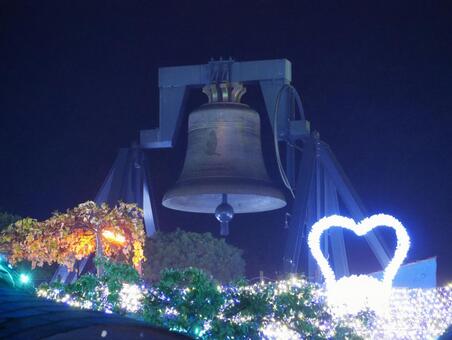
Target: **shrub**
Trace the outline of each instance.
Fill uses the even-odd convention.
[[[155,236],[147,241],[145,249],[145,256],[148,260],[143,266],[145,279],[150,282],[154,282],[159,280],[161,271],[168,268],[181,269],[192,267],[201,269],[210,274],[216,279],[224,283],[240,278],[244,275],[245,267],[245,263],[242,257],[242,250],[228,244],[222,239],[215,238],[209,233],[200,234],[202,233],[186,232],[179,229],[177,231],[170,233],[157,232]]]

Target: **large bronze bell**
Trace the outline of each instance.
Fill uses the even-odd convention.
[[[214,213],[223,226],[222,235],[227,233],[227,223],[232,217],[234,213],[244,213],[259,212],[277,209],[285,206],[286,202],[283,193],[274,186],[268,176],[262,156],[259,114],[240,102],[240,99],[245,92],[245,88],[240,84],[221,83],[204,87],[203,91],[209,98],[209,103],[203,105],[189,115],[188,132],[188,145],[184,166],[180,177],[174,186],[165,194],[162,202],[165,207],[182,211],[204,213]]]

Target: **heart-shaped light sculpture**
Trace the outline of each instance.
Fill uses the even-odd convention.
[[[327,295],[327,300],[335,313],[340,314],[354,314],[366,309],[371,309],[377,312],[383,312],[390,296],[393,281],[408,252],[410,245],[410,239],[406,230],[402,223],[392,216],[384,214],[378,214],[364,219],[357,224],[353,219],[336,215],[325,217],[316,222],[312,227],[308,237],[308,244],[312,254],[318,265],[325,280]],[[351,230],[358,236],[363,236],[378,226],[384,226],[389,227],[395,230],[397,241],[396,249],[393,257],[387,266],[384,270],[382,281],[367,275],[355,275],[343,277],[336,281],[335,274],[321,250],[320,243],[321,234],[332,227],[339,227]]]

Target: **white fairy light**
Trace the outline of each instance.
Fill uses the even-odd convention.
[[[123,309],[129,312],[135,313],[139,311],[142,307],[142,301],[144,297],[143,291],[138,285],[134,284],[130,284],[124,283],[119,293],[120,304]]]
[[[353,275],[341,279],[327,289],[327,300],[331,307],[333,313],[338,315],[351,314],[356,314],[363,310],[370,309],[380,313],[384,312],[387,306],[390,291],[384,287],[380,281],[372,277],[365,275]]]
[[[434,339],[440,336],[452,323],[452,283],[444,287],[429,289],[392,288],[388,305],[385,313],[378,314],[364,325],[354,314],[334,314],[333,321],[309,320],[317,327],[325,332],[329,338],[334,338],[334,327],[339,323],[352,329],[360,336],[366,339],[392,339],[396,340],[429,339]],[[217,317],[222,320],[226,319],[222,312],[226,306],[234,305],[240,302],[229,296],[229,292],[245,291],[251,294],[259,294],[267,287],[264,285],[274,285],[273,298],[269,301],[273,305],[277,296],[312,284],[302,279],[292,278],[274,283],[258,284],[242,287],[223,287],[222,290],[227,296],[225,303],[218,313]],[[290,329],[293,322],[297,319],[306,319],[304,313],[294,314],[289,314],[282,320],[277,320],[270,316],[264,318],[262,327],[260,331],[263,338],[270,339],[297,339],[303,336]],[[97,302],[78,299],[71,296],[67,297],[63,291],[53,288],[39,288],[36,292],[38,296],[60,302],[64,299],[67,304],[79,308],[91,309],[100,304]],[[152,288],[148,289],[132,285],[136,287],[123,289],[124,296],[137,296],[141,294],[143,298],[157,292]],[[312,289],[313,299],[304,303],[320,303],[326,294],[325,289],[313,284]],[[237,315],[228,320],[239,325],[253,320],[251,315]],[[170,306],[162,310],[164,317],[173,318],[178,316],[179,312]],[[159,300],[172,303],[167,297],[158,292]],[[104,312],[111,313],[111,308],[102,304]],[[204,332],[210,327],[207,321],[200,332]],[[100,288],[104,295],[108,291],[104,288]],[[130,306],[124,305],[121,307],[127,310]],[[304,299],[301,294],[299,299]]]
[[[364,219],[358,224],[352,219],[346,217],[335,215],[327,217],[321,219],[313,225],[308,237],[308,244],[314,258],[319,266],[326,283],[327,295],[329,304],[333,307],[333,312],[341,315],[348,314],[355,314],[361,310],[371,309],[381,314],[387,305],[391,290],[393,281],[396,274],[407,255],[410,245],[410,239],[406,230],[402,223],[392,216],[383,214],[378,214]],[[395,230],[397,239],[397,244],[394,256],[385,269],[382,281],[366,275],[355,275],[341,278],[337,281],[333,271],[327,260],[321,251],[320,240],[322,233],[332,227],[340,227],[351,230],[358,236],[363,236],[378,226],[384,226],[389,227]]]
[[[393,288],[391,294],[387,311],[383,314],[377,314],[374,320],[370,324],[364,325],[357,321],[356,316],[352,315],[341,316],[336,318],[337,321],[341,321],[346,325],[355,330],[357,334],[364,338],[375,339],[392,339],[396,340],[429,339],[437,339],[452,323],[452,288],[447,286],[433,289],[419,289]]]
[[[261,329],[262,338],[268,340],[297,340],[301,339],[301,335],[292,330],[285,325],[279,322],[275,322],[267,325]]]
[[[36,291],[37,296],[63,303],[64,303],[70,306],[82,309],[93,309],[93,303],[88,300],[83,300],[77,299],[73,297],[68,294],[60,295],[63,293],[58,289],[47,289],[41,288]]]
[[[164,312],[165,316],[172,317],[178,316],[179,314],[179,312],[173,307],[166,307]]]

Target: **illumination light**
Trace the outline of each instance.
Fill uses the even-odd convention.
[[[103,230],[102,232],[102,236],[111,242],[115,243],[122,244],[126,242],[126,240],[125,236],[119,233],[115,233],[110,230]]]
[[[364,219],[358,225],[353,219],[337,215],[322,218],[313,225],[308,237],[308,244],[312,254],[320,268],[322,274],[325,279],[328,303],[333,307],[333,312],[337,314],[355,314],[362,310],[369,308],[377,312],[383,312],[387,305],[391,293],[392,283],[408,252],[410,245],[410,239],[406,230],[402,223],[392,216],[384,214],[378,214]],[[332,227],[339,227],[351,230],[358,236],[362,236],[379,226],[384,226],[389,227],[395,230],[397,239],[396,249],[393,257],[385,269],[384,268],[383,280],[379,280],[373,277],[365,275],[353,275],[336,280],[335,274],[321,250],[320,241],[321,235],[327,230]]]
[[[442,335],[452,323],[452,289],[448,286],[430,289],[419,289],[397,288],[392,289],[388,307],[386,313],[377,315],[370,325],[364,325],[358,321],[356,317],[352,315],[347,315],[336,319],[344,322],[347,326],[352,328],[362,337],[366,339],[399,339],[408,340],[417,339],[421,340],[428,339],[435,339]]]
[[[333,314],[333,319],[324,322],[316,319],[310,320],[315,326],[321,328],[325,333],[327,338],[334,338],[334,329],[339,323],[354,330],[360,337],[367,339],[418,340],[438,338],[452,323],[452,283],[444,287],[429,289],[393,288],[386,313],[377,315],[365,324],[354,315],[349,314],[340,316]],[[226,319],[223,313],[226,307],[231,307],[241,302],[232,297],[239,291],[245,291],[251,295],[260,294],[271,284],[274,288],[269,302],[274,308],[279,295],[297,291],[310,283],[303,279],[291,278],[292,279],[240,287],[222,287],[222,291],[225,295],[225,303],[220,309],[216,317],[222,320]],[[110,292],[104,287],[99,287],[100,302],[73,297],[56,288],[40,288],[36,291],[38,296],[60,302],[64,302],[78,308],[101,310],[111,314],[111,305],[107,302]],[[288,314],[284,319],[274,318],[271,313],[262,320],[261,337],[265,339],[286,339],[297,338],[296,332],[292,332],[294,322],[299,318],[305,318],[305,315]],[[153,296],[164,301],[168,306],[164,311],[164,317],[171,319],[178,316],[179,312],[171,306],[171,299],[155,288],[146,288],[128,284],[123,291],[122,299],[139,296],[138,290],[141,291],[142,297]],[[312,289],[313,298],[312,303],[319,303],[326,294],[325,288],[313,284]],[[228,320],[236,324],[240,325],[253,320],[253,316],[237,314]],[[143,300],[133,298],[136,302],[134,309],[142,310]],[[202,325],[203,329],[200,336],[209,329],[210,325],[208,320]],[[121,304],[121,308],[131,308],[126,304]],[[177,331],[186,331],[184,328]],[[180,290],[185,292],[186,288]]]
[[[21,283],[25,285],[30,283],[30,276],[26,274],[22,273],[21,275],[20,273],[19,279]]]
[[[129,312],[135,313],[140,310],[142,306],[141,302],[144,296],[142,289],[138,285],[134,284],[130,284],[124,283],[119,293],[121,308],[122,308]]]
[[[287,327],[284,323],[279,322],[275,322],[267,325],[261,329],[262,334],[262,338],[268,340],[297,340],[301,339],[300,335],[296,332]]]

